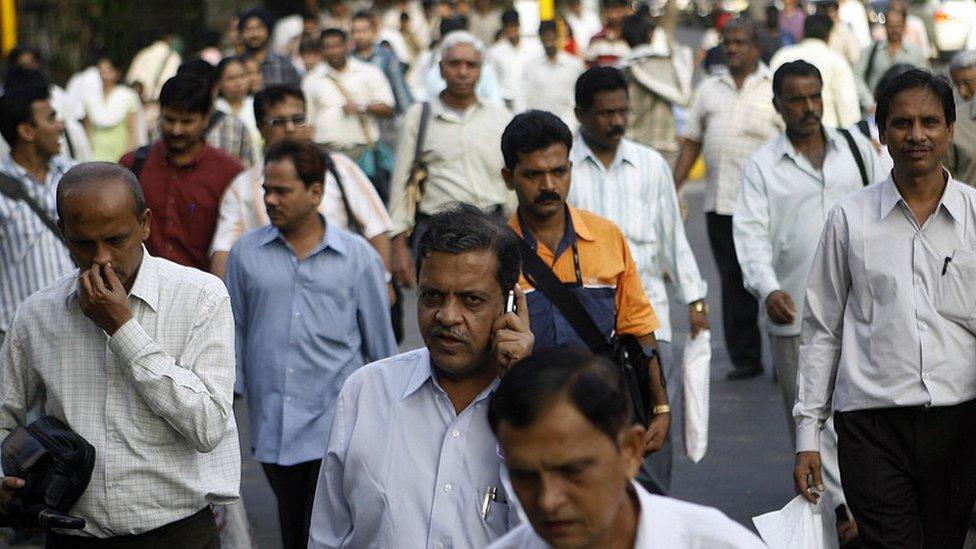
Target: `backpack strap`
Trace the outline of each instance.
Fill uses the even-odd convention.
[[[148,158],[150,150],[150,145],[145,145],[136,149],[132,171],[138,179],[144,166],[144,165]]]
[[[867,186],[870,182],[868,178],[864,161],[860,150],[856,144],[853,137],[849,131],[845,129],[838,129],[838,130],[847,142],[856,162],[862,181],[862,186]]]

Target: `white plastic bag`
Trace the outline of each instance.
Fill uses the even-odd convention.
[[[752,519],[757,530],[769,549],[839,549],[839,544],[836,528],[836,520],[833,503],[828,494],[822,493],[816,504],[812,504],[799,495],[789,502],[783,509],[758,516]]]
[[[709,330],[702,330],[693,338],[689,338],[685,344],[683,358],[684,437],[687,456],[696,463],[702,459],[706,453],[708,440],[710,369],[711,350]]]

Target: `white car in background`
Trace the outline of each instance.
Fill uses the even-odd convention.
[[[933,32],[932,40],[940,56],[947,56],[959,51],[969,49],[976,49],[976,0],[941,0],[938,4],[933,14]]]

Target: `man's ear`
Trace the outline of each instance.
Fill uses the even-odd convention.
[[[514,185],[513,174],[511,170],[504,166],[501,170],[501,174],[506,185],[507,189],[514,191],[515,189]]]
[[[772,100],[773,105],[776,112],[782,115],[782,112],[781,105],[777,97],[774,96]]]
[[[142,233],[142,240],[143,242],[147,241],[150,235],[151,220],[152,214],[151,210],[147,207],[145,211],[144,211],[140,220],[140,229]]]
[[[310,186],[309,186],[307,191],[313,200],[317,205],[320,204],[324,196],[324,182],[315,182]]]
[[[644,458],[644,445],[643,440],[646,429],[643,425],[635,424],[624,428],[618,436],[618,443],[619,449],[624,459],[627,470],[628,478],[632,479],[636,477],[640,469],[640,466]]]
[[[16,128],[19,141],[27,143],[35,141],[34,140],[36,132],[36,128],[34,124],[30,122],[20,122]]]

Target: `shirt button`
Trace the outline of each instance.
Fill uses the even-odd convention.
[[[460,436],[460,432],[456,430],[454,431],[453,431],[452,435],[454,438],[458,438]]]
[[[299,311],[295,311],[294,313],[294,317],[296,318],[300,317],[300,313]]]
[[[444,544],[440,542],[436,542],[433,544],[433,548],[436,549],[444,549]]]
[[[915,283],[919,285],[923,284],[922,283],[922,281],[921,277],[916,276],[915,279]]]
[[[919,326],[919,329],[924,332],[925,331],[927,330],[927,325],[923,323],[922,322]]]
[[[290,374],[294,373],[294,369],[293,368],[289,368],[288,367],[287,372]]]
[[[285,396],[284,400],[286,401],[290,401],[291,400],[291,396]]]
[[[450,493],[452,491],[453,487],[451,484],[447,484],[444,486],[444,490],[446,493]]]

